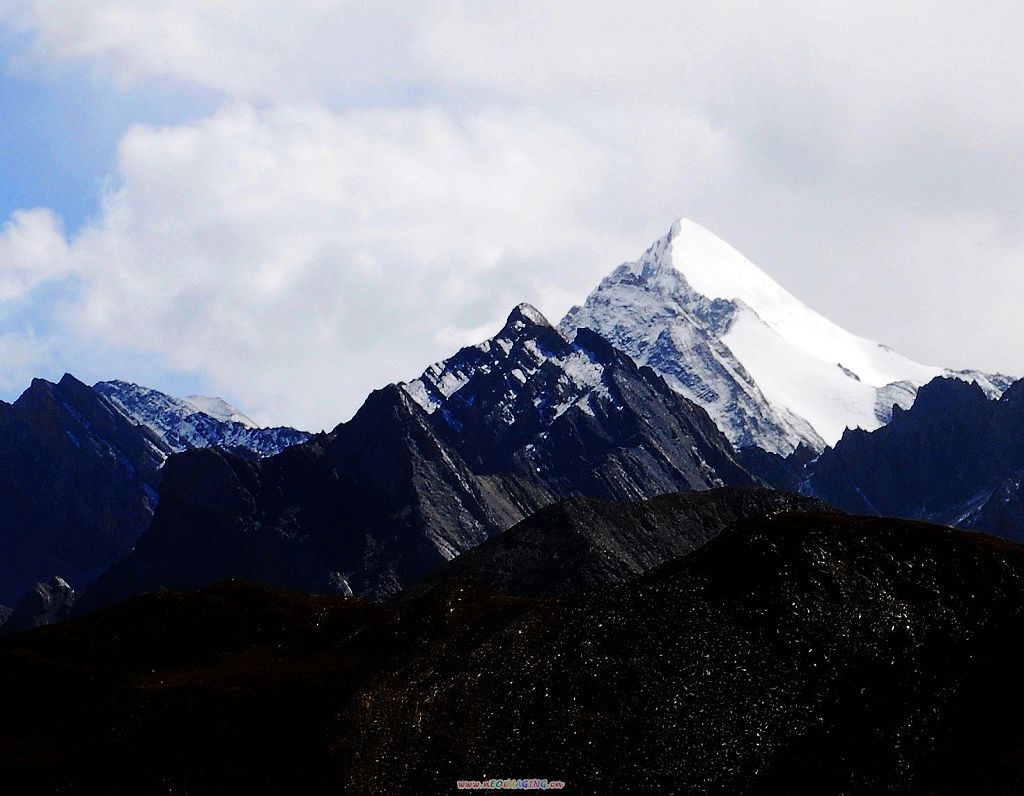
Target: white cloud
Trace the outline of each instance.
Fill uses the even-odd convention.
[[[586,211],[603,164],[584,141],[530,113],[482,112],[455,119],[437,110],[333,113],[307,107],[258,111],[240,103],[194,125],[160,129],[138,127],[128,132],[119,146],[119,186],[106,197],[100,221],[77,232],[67,256],[83,287],[71,323],[100,342],[157,352],[174,368],[199,370],[254,402],[255,411],[297,424],[331,426],[355,408],[370,388],[413,376],[431,359],[448,353],[437,333],[479,305],[488,314],[497,285],[512,299],[535,292],[566,247],[587,251]],[[42,226],[38,235],[46,242],[52,231]]]
[[[70,268],[67,248],[60,220],[44,207],[30,210],[16,211],[0,230],[0,302],[10,301],[22,298],[40,283],[65,275]]]
[[[223,1],[189,0],[0,0],[0,20],[33,39],[29,59],[39,63],[62,61],[87,65],[100,75],[129,87],[149,79],[170,79],[206,88],[234,98],[302,101],[344,94],[383,84],[397,84],[418,77],[408,59],[409,39],[431,5],[384,0],[367,3],[356,0],[306,0],[296,3],[267,0]]]

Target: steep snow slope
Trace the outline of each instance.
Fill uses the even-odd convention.
[[[637,261],[619,266],[588,297],[585,304],[570,311],[559,327],[568,335],[583,327],[594,329],[639,361],[659,371],[674,388],[704,407],[736,446],[756,445],[785,455],[802,442],[817,450],[836,442],[847,427],[872,430],[889,421],[893,404],[908,408],[919,386],[942,374],[978,381],[990,395],[999,395],[1012,379],[969,371],[960,372],[919,364],[874,341],[851,334],[803,304],[725,242],[689,220],[680,220]]]
[[[257,428],[258,426],[255,422],[219,397],[213,397],[190,395],[180,400],[198,411],[210,416],[219,421],[237,423],[249,428]]]
[[[219,398],[192,396],[182,399],[145,387],[117,380],[94,384],[94,389],[109,399],[114,406],[133,422],[146,426],[160,436],[174,452],[206,447],[241,448],[261,456],[272,455],[287,447],[308,439],[309,434],[289,428],[260,428],[250,419]]]

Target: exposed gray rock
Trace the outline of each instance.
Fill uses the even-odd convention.
[[[17,604],[3,628],[3,632],[14,632],[51,624],[64,620],[69,616],[75,604],[77,597],[75,590],[61,577],[55,576],[45,582],[37,583]]]

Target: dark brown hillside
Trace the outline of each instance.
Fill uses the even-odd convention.
[[[409,602],[378,604],[229,583],[197,592],[148,595],[77,621],[20,634],[0,642],[0,677],[9,687],[0,739],[0,763],[9,781],[32,781],[36,792],[178,793],[280,792],[372,794],[450,793],[457,778],[540,777],[564,779],[576,793],[1019,793],[1024,771],[1024,682],[1024,548],[988,537],[903,521],[824,514],[782,515],[744,521],[696,552],[620,585],[547,599],[507,597],[479,585],[452,580]]]

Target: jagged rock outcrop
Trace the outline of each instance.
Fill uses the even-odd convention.
[[[1013,384],[998,400],[990,398],[980,386],[955,379],[938,379],[921,388],[911,409],[895,411],[891,423],[873,432],[848,431],[836,445],[807,466],[802,489],[850,512],[915,518],[991,533],[1018,541],[1024,539],[1024,380]]]
[[[70,615],[77,598],[75,590],[62,577],[54,576],[47,581],[38,583],[17,603],[6,622],[0,626],[0,632],[4,633],[25,630],[62,621]]]

